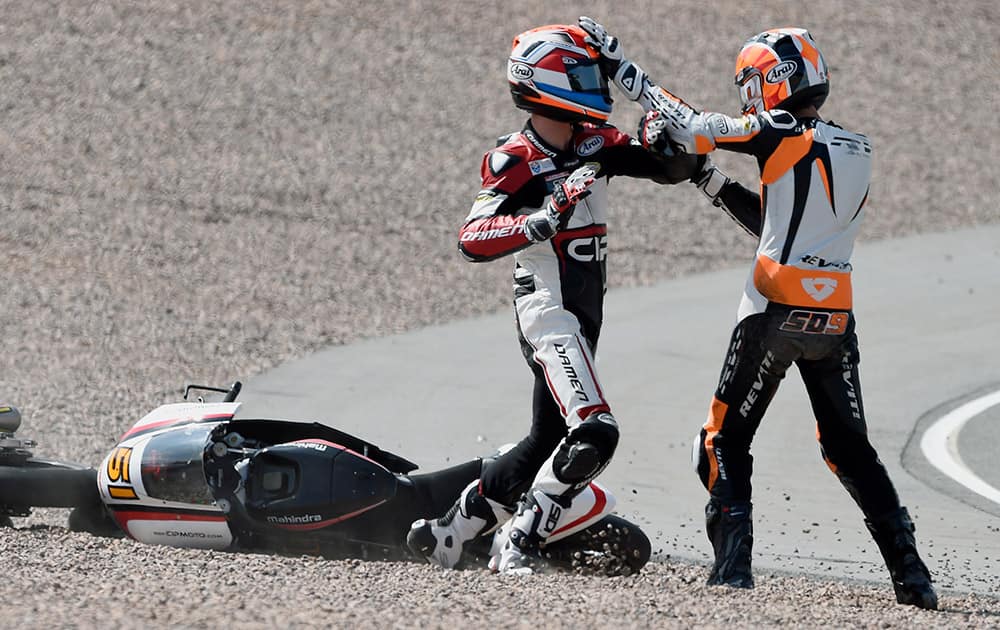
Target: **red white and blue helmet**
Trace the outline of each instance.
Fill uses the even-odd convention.
[[[607,121],[612,110],[612,100],[607,80],[599,66],[599,54],[585,44],[586,32],[576,25],[547,25],[530,30],[515,36],[507,67],[507,75],[513,100],[518,108],[558,120],[569,122],[587,121],[600,124]]]
[[[746,41],[737,57],[735,72],[735,79],[744,114],[757,114],[774,109],[792,110],[809,105],[821,106],[829,93],[829,71],[824,59],[811,35],[803,28],[780,28],[762,32]]]

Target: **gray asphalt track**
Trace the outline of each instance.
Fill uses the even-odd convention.
[[[855,291],[862,355],[862,381],[872,439],[916,522],[925,557],[940,587],[995,594],[1000,591],[1000,506],[987,505],[937,471],[909,447],[940,410],[975,391],[1000,388],[1000,334],[1000,225],[859,245],[855,258]],[[247,383],[243,415],[317,419],[356,433],[429,469],[490,451],[496,445],[517,440],[528,427],[531,376],[517,349],[511,313],[504,313],[328,349],[261,374]],[[641,522],[663,554],[706,562],[710,551],[701,526],[705,494],[690,466],[691,440],[704,419],[727,342],[746,270],[742,268],[672,280],[650,288],[611,290],[598,360],[604,384],[624,433],[615,461],[602,478],[619,498],[619,510]],[[759,568],[883,581],[885,570],[857,509],[821,460],[809,404],[793,369],[765,418],[754,445],[756,562]],[[997,478],[989,467],[999,446],[995,411],[969,423],[958,442],[963,460],[986,480]]]

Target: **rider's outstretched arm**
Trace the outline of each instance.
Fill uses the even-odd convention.
[[[716,207],[720,207],[747,232],[758,237],[761,233],[762,213],[760,196],[732,180],[713,164],[707,154],[719,147],[745,153],[754,153],[760,150],[761,120],[755,116],[732,117],[716,113],[700,113],[679,98],[655,84],[641,67],[624,57],[620,41],[606,32],[603,26],[583,15],[579,20],[580,25],[589,35],[587,42],[598,53],[604,71],[626,97],[639,103],[647,113],[640,123],[637,137],[646,148],[658,153],[670,148],[671,153],[705,154],[703,165],[691,179]]]
[[[589,35],[588,44],[599,53],[602,66],[607,75],[627,98],[637,102],[657,122],[649,121],[650,130],[664,133],[676,151],[694,154],[707,154],[717,148],[752,154],[760,151],[756,138],[760,134],[762,122],[759,116],[753,115],[734,117],[714,112],[699,112],[666,89],[655,84],[644,70],[636,63],[624,57],[619,40],[605,31],[604,27],[586,16],[580,18],[579,24]]]
[[[751,235],[759,237],[762,229],[762,213],[760,196],[730,178],[712,163],[711,159],[706,154],[704,164],[700,170],[691,180],[698,188],[715,206],[720,208],[741,227]]]

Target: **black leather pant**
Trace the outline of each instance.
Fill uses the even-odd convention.
[[[876,518],[899,508],[899,499],[885,468],[868,438],[858,370],[859,354],[853,314],[796,309],[772,304],[767,312],[747,317],[735,327],[708,419],[701,431],[697,465],[698,474],[714,501],[727,505],[750,500],[752,467],[751,442],[769,404],[789,366],[795,363],[805,384],[815,417],[822,456],[867,517]]]
[[[481,476],[481,491],[483,495],[504,505],[513,506],[523,493],[527,491],[542,465],[566,435],[568,428],[550,392],[543,376],[536,374],[533,396],[533,417],[529,434],[510,450],[486,465]]]

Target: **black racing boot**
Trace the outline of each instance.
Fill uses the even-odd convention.
[[[753,588],[751,558],[753,541],[752,522],[752,503],[742,502],[727,505],[711,500],[706,507],[706,526],[709,539],[713,545],[715,562],[706,584],[713,585],[724,585],[741,588]]]
[[[929,571],[917,552],[914,534],[915,527],[905,506],[900,509],[876,520],[864,520],[879,548],[889,570],[896,597],[898,603],[912,605],[925,609],[936,610],[938,603],[937,596],[932,586]]]

